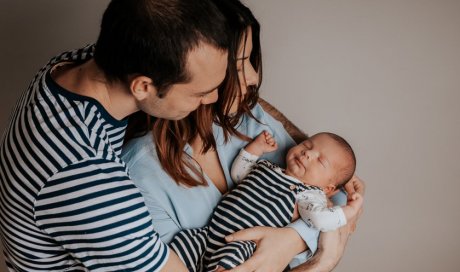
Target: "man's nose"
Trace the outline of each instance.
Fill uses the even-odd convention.
[[[208,94],[204,97],[201,100],[201,104],[205,104],[203,105],[215,103],[218,99],[218,93],[217,89],[212,92]]]

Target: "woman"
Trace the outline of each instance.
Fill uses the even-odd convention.
[[[174,235],[182,229],[198,228],[206,225],[213,210],[224,193],[233,188],[234,184],[230,177],[229,171],[233,159],[242,147],[246,145],[248,139],[254,137],[264,130],[269,130],[277,140],[280,153],[270,154],[265,158],[282,165],[285,157],[279,155],[295,144],[282,125],[264,111],[257,102],[262,70],[259,35],[260,26],[249,9],[236,0],[223,0],[215,2],[227,18],[233,35],[229,53],[229,63],[226,80],[219,90],[219,98],[216,104],[202,106],[188,117],[180,121],[154,120],[153,137],[149,134],[135,139],[128,143],[124,149],[124,159],[127,163],[131,176],[142,192],[154,220],[154,226],[164,242],[170,242]],[[307,228],[303,221],[298,221],[290,228],[279,230],[262,229],[264,234],[269,233],[270,238],[282,236],[284,241],[293,241],[282,254],[286,257],[277,265],[283,269],[292,257],[303,249],[305,243],[299,238],[298,232],[313,252],[315,252],[318,232]],[[262,259],[274,259],[265,254]],[[259,244],[258,251],[263,251],[263,245]],[[262,261],[270,267],[275,265]],[[276,254],[273,250],[268,253]],[[291,240],[285,237],[293,237]]]

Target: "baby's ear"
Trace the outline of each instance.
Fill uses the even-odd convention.
[[[324,192],[328,198],[336,194],[339,190],[336,186],[337,185],[331,184],[328,185],[323,188],[323,190]]]

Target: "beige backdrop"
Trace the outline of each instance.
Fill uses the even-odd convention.
[[[365,210],[357,231],[350,240],[347,252],[336,271],[428,271],[458,271],[460,244],[460,236],[457,232],[460,218],[458,193],[460,189],[460,121],[460,36],[460,0],[390,0],[382,1],[334,0],[324,1],[302,0],[246,0],[263,26],[264,80],[261,94],[307,132],[334,131],[348,138],[358,154],[358,173],[367,183]],[[54,54],[92,42],[96,38],[100,16],[108,1],[70,1],[48,0],[34,1],[0,0],[0,59],[2,63],[0,73],[0,126],[2,130],[6,125],[9,113],[18,95],[27,85],[36,70]]]

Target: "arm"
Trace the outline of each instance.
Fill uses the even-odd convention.
[[[300,143],[308,138],[308,135],[302,131],[289,120],[288,120],[286,116],[280,112],[274,107],[266,101],[263,99],[259,97],[258,101],[264,110],[274,118],[280,122],[281,122],[283,126],[288,133],[294,140],[296,143]]]
[[[335,206],[331,208],[327,208],[327,201],[324,196],[324,195],[319,192],[308,192],[308,198],[299,199],[298,206],[299,213],[303,220],[310,224],[315,228],[321,231],[331,231],[343,226],[350,220],[357,215],[358,212],[361,207],[363,200],[361,196],[357,193],[353,193],[353,195],[349,202],[343,208],[339,206]]]
[[[237,156],[233,162],[231,170],[231,174],[232,180],[236,183],[240,183],[250,172],[256,164],[259,157],[248,152],[243,149],[242,148],[240,152]]]
[[[271,152],[277,150],[277,144],[274,138],[266,131],[264,131],[260,134],[251,142],[244,148],[240,152],[235,159],[232,165],[231,172],[231,176],[234,181],[238,183],[239,182],[248,175],[256,163],[258,158],[265,153]]]
[[[327,207],[327,202],[325,198],[321,199],[320,200],[321,196],[317,196],[310,192],[308,199],[300,199],[298,202],[298,210],[301,217],[308,224],[317,229],[321,231],[331,231],[336,229],[346,224],[347,220],[344,212],[341,207],[337,206],[330,208]]]
[[[42,230],[50,235],[58,244],[64,248],[77,260],[90,270],[96,269],[109,270],[131,270],[135,269],[156,271],[162,269],[168,262],[181,270],[186,271],[177,260],[172,259],[168,261],[170,254],[168,247],[159,239],[159,235],[153,230],[152,221],[139,191],[127,175],[124,166],[118,163],[110,161],[93,159],[87,159],[73,164],[52,176],[41,190],[36,202],[35,211],[36,223]]]
[[[162,269],[160,270],[163,272],[187,272],[188,270],[180,259],[177,255],[173,250],[170,250],[170,254],[168,259],[166,263]]]
[[[348,239],[350,233],[349,230],[349,224],[348,224],[334,231],[322,233],[319,240],[318,250],[316,254],[307,262],[300,265],[289,271],[294,272],[324,272],[331,271],[335,268],[342,256],[344,252]]]

